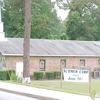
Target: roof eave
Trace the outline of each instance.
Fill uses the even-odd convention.
[[[100,55],[49,55],[37,54],[30,54],[30,56],[53,56],[62,57],[60,56],[67,57],[65,56],[70,57],[100,57]],[[3,54],[1,55],[8,56],[23,56],[23,54]]]

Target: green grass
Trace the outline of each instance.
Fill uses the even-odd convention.
[[[62,81],[62,84],[61,81],[33,81],[32,84],[32,86],[37,87],[49,89],[60,91],[68,92],[71,93],[75,93],[88,95],[89,94],[88,85],[87,83],[80,83],[68,82]]]
[[[72,93],[82,94],[86,95],[90,95],[89,92],[89,83],[80,83],[70,82],[62,81],[62,82],[59,80],[49,80],[51,81],[47,80],[43,80],[43,81],[40,80],[36,81],[37,80],[33,81],[32,82],[30,85],[30,86],[42,88],[56,90],[58,91],[62,91]],[[98,93],[100,92],[100,80],[91,80],[91,91],[95,91],[94,90]]]
[[[16,84],[27,85],[28,86],[41,88],[53,90],[66,92],[71,93],[82,94],[86,95],[90,95],[89,92],[89,84],[87,83],[80,83],[70,82],[62,81],[62,82],[59,80],[34,80],[30,83],[32,84],[28,84],[18,83]],[[99,93],[100,91],[100,80],[91,80],[91,91],[94,91],[95,89],[96,93]]]
[[[93,92],[94,90],[98,93],[100,93],[100,80],[92,80],[91,84],[91,88]]]

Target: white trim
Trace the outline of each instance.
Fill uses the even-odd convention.
[[[51,57],[52,56],[57,57],[55,56],[60,57],[62,56],[65,57],[67,56],[68,57],[100,57],[100,55],[45,55],[39,54],[41,55],[35,54],[37,55],[33,54],[30,54],[30,56],[47,56]],[[23,56],[23,54],[3,54],[2,52],[2,55],[7,56]]]

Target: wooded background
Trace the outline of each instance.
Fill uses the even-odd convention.
[[[100,0],[59,0],[54,1],[56,2],[51,2],[51,0],[31,0],[32,4],[31,13],[31,38],[46,39],[55,39],[74,40],[82,40],[99,41],[100,39]],[[24,13],[25,9],[24,0],[4,0],[4,7],[2,11],[2,21],[4,22],[4,26],[5,36],[8,37],[23,38],[24,36]],[[57,12],[54,7],[55,4],[57,4],[61,9],[70,10],[67,18],[63,21],[59,18],[57,16]]]

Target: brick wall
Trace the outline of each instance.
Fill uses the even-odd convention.
[[[98,61],[100,58],[96,57],[93,58],[89,57],[65,57],[61,56],[63,57],[30,57],[30,73],[32,76],[34,71],[39,71],[40,70],[39,67],[39,61],[42,59],[46,61],[46,66],[45,64],[46,70],[44,71],[49,71],[58,70],[59,72],[60,68],[60,63],[61,59],[66,59],[66,68],[79,68],[80,66],[80,59],[84,59],[85,61],[85,65],[87,70],[89,67],[94,67],[99,66]],[[23,57],[14,56],[16,57],[12,56],[13,57],[8,56],[10,57],[6,57],[6,65],[7,69],[12,69],[16,70],[16,62],[23,62]]]

